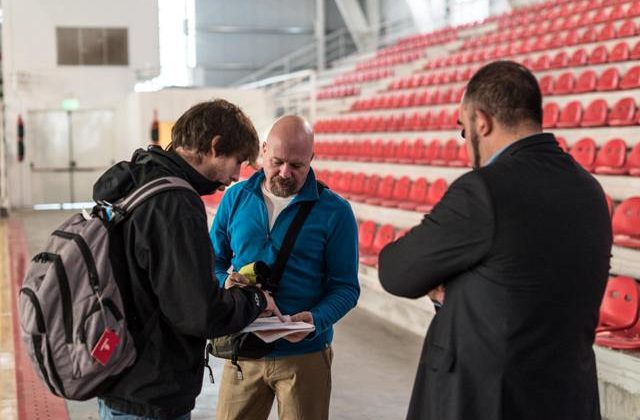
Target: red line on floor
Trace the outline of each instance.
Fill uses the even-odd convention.
[[[22,284],[30,257],[28,251],[23,225],[18,219],[10,219],[8,228],[9,242],[10,277],[13,293],[12,305],[16,380],[18,420],[51,419],[68,419],[69,417],[64,399],[51,394],[35,371],[29,358],[24,344],[20,336],[20,331],[17,307],[18,292]]]

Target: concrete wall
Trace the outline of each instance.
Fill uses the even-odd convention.
[[[153,75],[159,67],[157,3],[152,0],[138,1],[116,0],[105,1],[95,0],[2,0],[4,19],[2,27],[2,64],[6,118],[6,132],[9,188],[9,202],[12,207],[29,206],[31,202],[29,161],[30,157],[28,112],[36,110],[61,110],[63,98],[74,98],[79,101],[80,109],[115,109],[133,89],[137,80],[136,75],[142,73]],[[128,27],[129,66],[58,66],[57,61],[55,28],[59,26],[86,27]],[[27,134],[25,140],[27,153],[24,162],[18,163],[16,157],[16,120],[18,114],[22,114]],[[121,136],[114,139],[116,149],[120,149]]]

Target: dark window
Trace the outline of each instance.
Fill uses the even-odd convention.
[[[128,30],[125,28],[80,28],[60,27],[56,28],[58,60],[58,65],[128,65]]]

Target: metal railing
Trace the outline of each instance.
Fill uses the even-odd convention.
[[[307,69],[314,69],[318,68],[317,57],[317,42],[313,42],[268,64],[259,70],[245,76],[233,83],[232,86],[239,86],[276,75],[285,74]],[[347,28],[341,28],[327,35],[325,39],[325,59],[327,66],[334,62],[351,54],[357,50],[355,43]],[[413,21],[409,18],[385,23],[368,31],[370,35],[374,33],[378,36],[378,42],[370,47],[371,51],[392,44],[398,37],[406,34],[406,28],[411,27]]]

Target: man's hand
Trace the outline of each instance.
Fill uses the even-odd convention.
[[[314,325],[314,320],[311,312],[307,311],[302,312],[298,313],[291,316],[291,321],[294,322],[299,321],[308,323]],[[284,339],[292,343],[296,343],[301,341],[307,337],[312,331],[304,331],[285,336]]]
[[[428,296],[433,300],[435,300],[441,303],[443,303],[445,298],[445,289],[444,285],[440,285],[428,292]]]
[[[247,278],[241,274],[237,272],[232,272],[225,281],[224,286],[225,289],[228,289],[232,287],[237,286],[243,287],[251,284]]]
[[[267,306],[263,312],[258,317],[266,317],[276,315],[281,322],[286,322],[285,317],[281,313],[279,309],[276,305],[274,300],[269,291],[262,290],[262,294],[263,293],[267,302]]]

